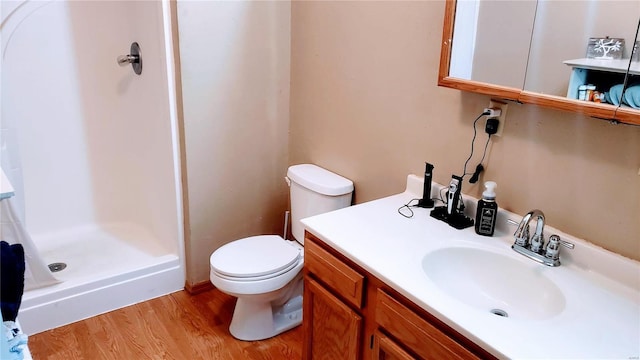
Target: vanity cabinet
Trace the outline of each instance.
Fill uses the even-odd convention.
[[[494,357],[490,354],[416,305],[307,231],[305,237],[304,297],[303,314],[304,341],[303,358],[308,360],[327,359],[383,359],[387,360],[426,359],[485,359]]]

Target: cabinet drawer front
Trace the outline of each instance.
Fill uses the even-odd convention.
[[[374,359],[379,360],[415,360],[415,358],[406,352],[398,345],[386,336],[378,331],[377,330],[375,335],[374,354]]]
[[[363,298],[364,276],[360,274],[326,251],[313,242],[307,240],[304,247],[305,255],[305,267],[320,280],[335,291],[347,301],[358,308],[362,308]]]
[[[380,327],[384,328],[390,335],[405,345],[413,350],[416,354],[425,359],[478,359],[475,355],[452,339],[408,308],[397,301],[381,290],[378,290],[376,298],[376,321]]]

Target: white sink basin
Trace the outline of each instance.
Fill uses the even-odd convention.
[[[485,312],[512,318],[539,320],[556,316],[565,309],[565,297],[560,289],[542,273],[551,269],[532,262],[528,264],[498,253],[470,247],[450,247],[436,250],[429,253],[423,258],[422,267],[427,277],[445,293],[461,302]]]

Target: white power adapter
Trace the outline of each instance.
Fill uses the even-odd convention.
[[[497,118],[501,116],[502,110],[498,108],[485,108],[484,111],[484,113],[488,113],[486,116],[489,118]]]

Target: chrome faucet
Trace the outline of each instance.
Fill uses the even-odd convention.
[[[547,244],[545,244],[544,233],[545,216],[541,210],[536,209],[527,213],[522,219],[514,233],[515,242],[512,246],[513,250],[533,260],[545,265],[554,267],[560,265],[559,256],[560,251],[559,246],[561,245],[571,249],[574,249],[574,244],[561,240],[558,235],[552,235]],[[534,217],[536,220],[536,226],[535,233],[530,238],[529,224]]]
[[[543,212],[536,209],[529,212],[524,216],[519,224],[517,229],[514,234],[515,240],[515,244],[520,246],[525,247],[529,246],[529,224],[531,220],[535,217],[537,220],[536,229],[534,235],[531,239],[533,242],[534,238],[539,243],[541,238],[543,243],[544,239],[543,238],[543,233],[545,217]]]

